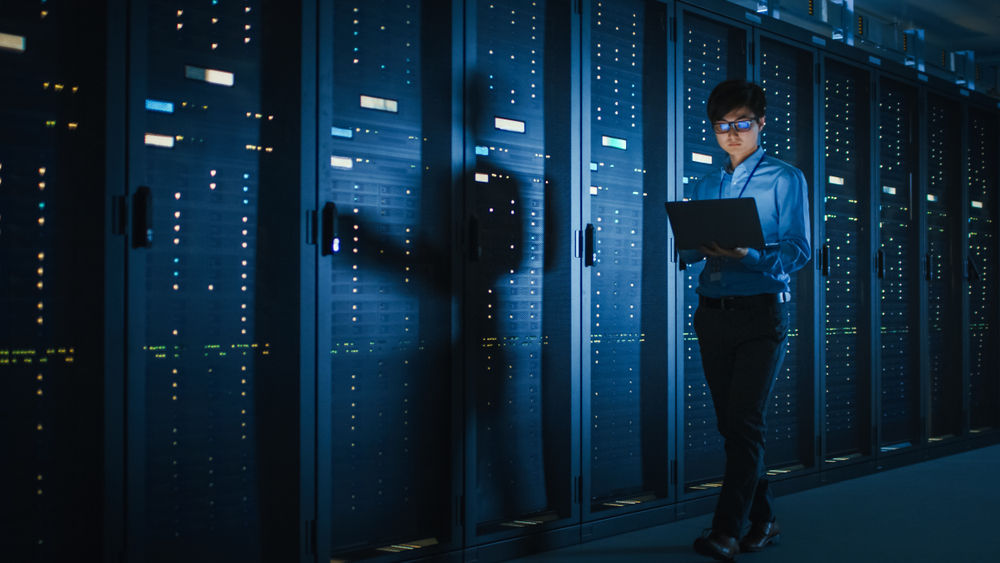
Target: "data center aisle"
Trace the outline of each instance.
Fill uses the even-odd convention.
[[[997,478],[997,469],[1000,465],[1000,444],[780,497],[776,504],[783,531],[782,544],[766,548],[765,552],[743,554],[736,559],[748,563],[781,563],[902,562],[913,563],[992,561],[1000,550],[1000,536],[996,531],[995,508],[1000,505],[1000,482]],[[618,563],[658,562],[663,563],[712,561],[693,553],[691,542],[711,522],[710,514],[698,517],[515,560],[522,563],[564,562],[571,563],[611,562]]]

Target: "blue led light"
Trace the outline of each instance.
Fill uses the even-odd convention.
[[[174,113],[174,104],[170,102],[151,99],[146,99],[145,103],[145,107],[147,110],[165,113]]]
[[[334,136],[348,139],[353,138],[353,132],[350,128],[331,127],[331,136]]]
[[[332,242],[331,247],[331,251],[334,253],[338,253],[340,249],[340,241],[339,237],[335,237]]]
[[[485,146],[476,146],[475,149],[475,153],[476,155],[487,156],[489,155],[489,148]]]
[[[46,208],[45,207],[45,203],[44,202],[40,202],[39,204],[39,208],[42,209]]]

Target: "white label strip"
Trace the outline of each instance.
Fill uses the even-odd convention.
[[[516,120],[499,117],[495,117],[495,129],[520,133],[525,133],[525,122]]]
[[[839,177],[830,175],[832,176],[829,176],[828,180],[830,184],[839,185],[844,185],[844,178]]]
[[[937,200],[937,196],[933,194],[927,194],[927,201],[932,202],[936,202]]]
[[[339,156],[331,156],[331,166],[336,168],[345,169],[353,169],[353,160],[351,157]]]
[[[0,33],[0,48],[11,50],[19,52],[24,52],[26,49],[26,37],[4,33]]]
[[[230,87],[234,85],[234,74],[230,72],[214,69],[209,69],[185,65],[185,77],[189,79],[203,81],[209,83]]]
[[[489,175],[485,173],[475,173],[475,181],[477,182],[484,183],[488,183],[489,181]]]
[[[713,157],[710,155],[692,152],[691,157],[694,162],[706,164],[713,164]]]
[[[363,108],[376,110],[394,113],[398,113],[398,101],[390,99],[364,95],[360,95],[360,106]]]
[[[174,148],[174,137],[172,136],[149,133],[146,133],[144,137],[144,141],[146,145],[155,146],[166,148]]]
[[[974,200],[970,202],[972,207],[977,209],[981,209],[984,207],[983,202]]]
[[[895,187],[885,186],[883,186],[882,189],[884,193],[891,195],[896,195],[897,191]]]

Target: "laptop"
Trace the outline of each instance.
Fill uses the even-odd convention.
[[[765,244],[756,204],[754,198],[729,198],[725,199],[699,200],[666,202],[665,207],[674,236],[677,250],[695,250],[714,241],[722,248],[728,249],[740,247],[763,249]]]

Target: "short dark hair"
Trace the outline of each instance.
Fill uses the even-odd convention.
[[[724,116],[735,109],[746,106],[754,113],[755,117],[759,118],[765,115],[766,105],[766,98],[762,88],[756,84],[742,79],[723,81],[715,87],[708,98],[706,110],[710,121],[714,122],[722,120]]]

